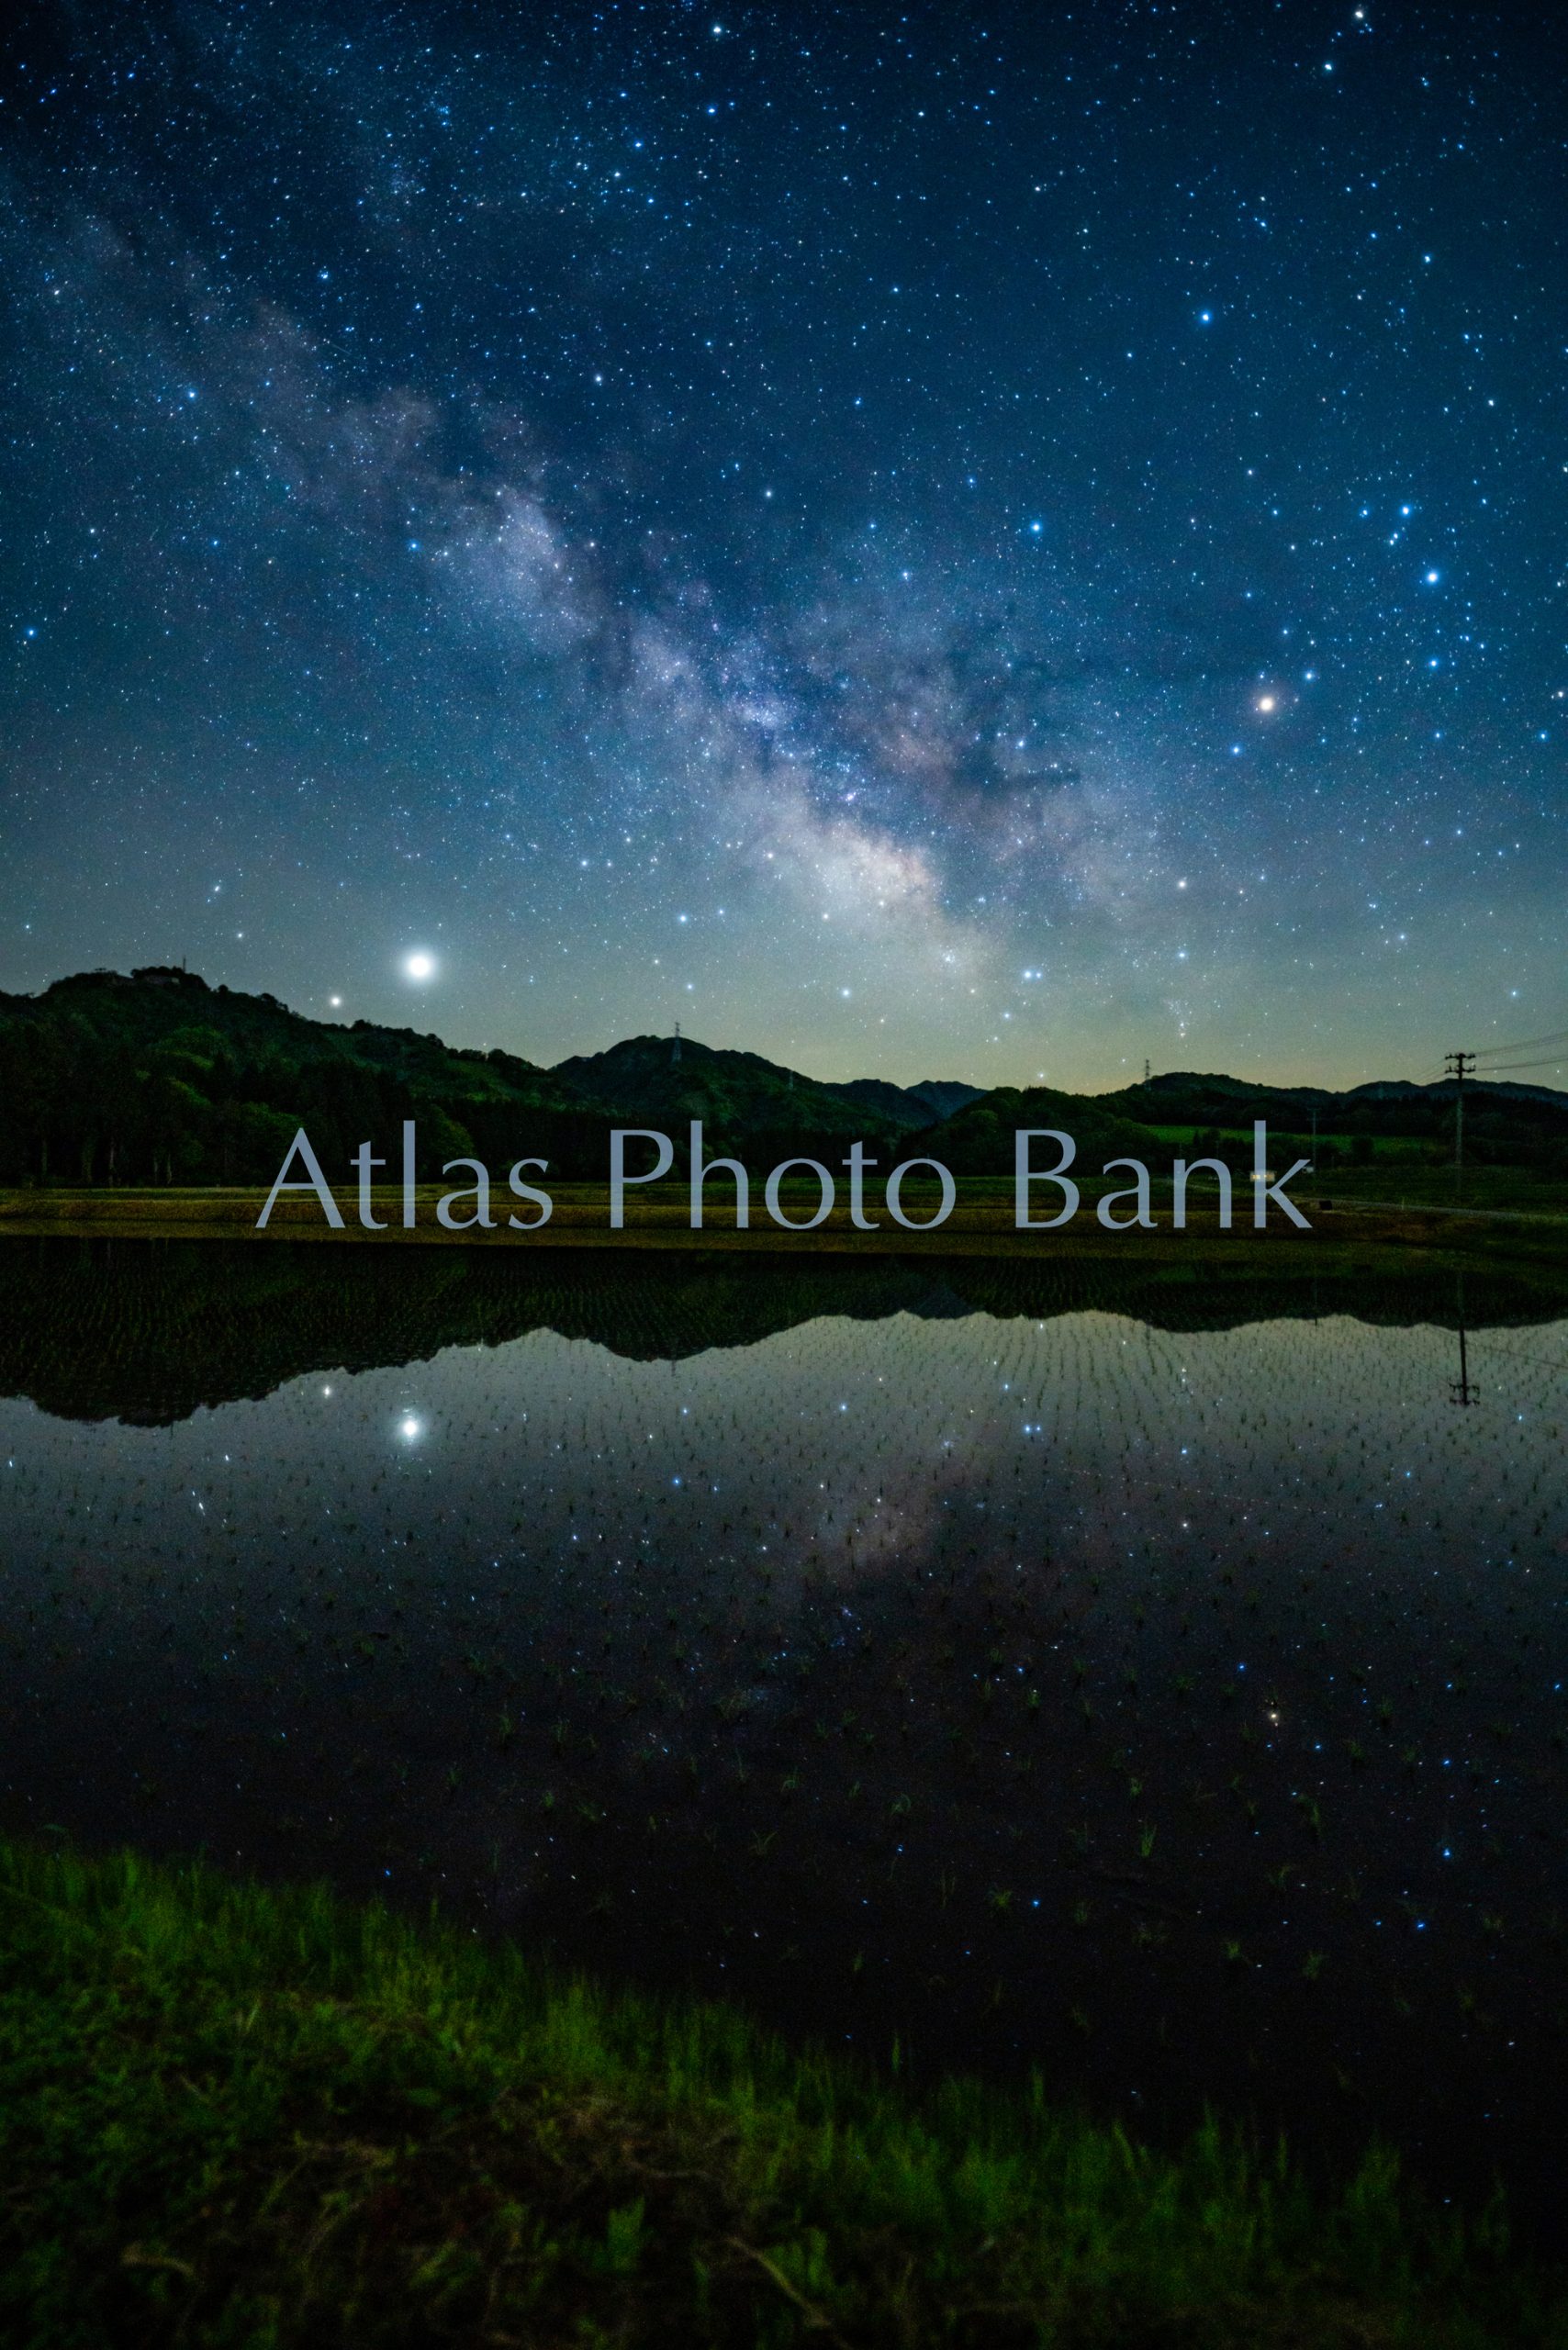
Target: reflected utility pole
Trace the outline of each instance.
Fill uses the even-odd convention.
[[[1473,1052],[1453,1051],[1445,1056],[1445,1070],[1456,1079],[1456,1118],[1455,1196],[1457,1204],[1462,1199],[1463,1087],[1466,1076],[1473,1072],[1476,1057]]]
[[[1460,1379],[1450,1382],[1450,1402],[1461,1407],[1473,1407],[1478,1400],[1473,1393],[1468,1376],[1466,1333],[1462,1271],[1456,1274],[1456,1298],[1460,1358]]]

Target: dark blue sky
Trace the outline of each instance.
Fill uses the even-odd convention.
[[[1152,1062],[1329,1080],[1435,1074],[1449,1046],[1498,1046],[1563,1026],[1566,431],[1563,42],[1535,13],[1315,6],[713,9],[203,6],[39,11],[8,38],[0,109],[5,291],[0,987],[32,988],[73,967],[185,957],[211,978],[548,1058],[672,1023],[817,1071],[1115,1084]]]

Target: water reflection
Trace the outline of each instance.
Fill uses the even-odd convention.
[[[1460,1316],[1457,1333],[1459,1376],[1450,1385],[1450,1401],[1463,1408],[1468,1408],[1479,1400],[1473,1389],[1469,1375],[1467,1342],[1467,1333],[1462,1312],[1462,1286],[1461,1282],[1460,1298]]]
[[[675,1360],[717,1347],[742,1347],[824,1315],[877,1320],[902,1312],[929,1322],[976,1313],[1036,1320],[1097,1305],[1167,1329],[1212,1329],[1341,1313],[1377,1326],[1453,1325],[1466,1316],[1464,1276],[1417,1270],[1397,1251],[1325,1275],[1318,1260],[1284,1258],[1266,1278],[1256,1260],[1198,1271],[1180,1256],[1113,1263],[1061,1256],[925,1259],[548,1251],[536,1256],[434,1248],[391,1250],[196,1241],[122,1242],[10,1238],[0,1248],[0,1393],[28,1395],[56,1415],[158,1425],[238,1397],[259,1397],[300,1374],[427,1359],[454,1345],[497,1345],[540,1328],[588,1339],[632,1360]],[[1568,1311],[1568,1264],[1523,1277],[1496,1270],[1469,1280],[1471,1326],[1531,1326]]]
[[[1327,2143],[1388,2129],[1445,2179],[1506,2167],[1526,2185],[1551,2177],[1562,2074],[1563,1666],[1565,1320],[1477,1328],[1448,1288],[1440,1318],[1383,1327],[1336,1309],[1221,1326],[1233,1304],[1189,1292],[1182,1328],[1092,1303],[1052,1315],[977,1310],[923,1270],[915,1310],[794,1318],[724,1348],[632,1354],[541,1326],[469,1340],[355,1371],[297,1370],[273,1389],[152,1427],[55,1418],[23,1393],[0,1405],[5,1804],[8,1821],[186,1850],[453,1904],[574,1959],[741,1994],[782,2020],[881,2048],[896,2032],[919,2063],[1042,2064],[1055,2083],[1153,2122],[1217,2099]],[[557,1276],[556,1325],[608,1311]],[[1448,1408],[1456,1355],[1470,1409]],[[652,1288],[628,1307],[653,1332]]]

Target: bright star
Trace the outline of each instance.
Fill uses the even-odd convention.
[[[407,977],[415,981],[429,980],[434,974],[436,967],[433,956],[426,950],[414,950],[404,958],[404,969]]]

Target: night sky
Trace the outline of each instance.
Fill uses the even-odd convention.
[[[23,17],[1,77],[0,988],[31,990],[80,967],[174,960],[324,1017],[386,1019],[550,1060],[649,1028],[755,1048],[819,1074],[1116,1086],[1144,1064],[1331,1082],[1439,1073],[1447,1048],[1520,1045],[1564,1024],[1567,464],[1564,43],[1537,10],[1174,6],[980,8],[248,6],[60,7]]]

